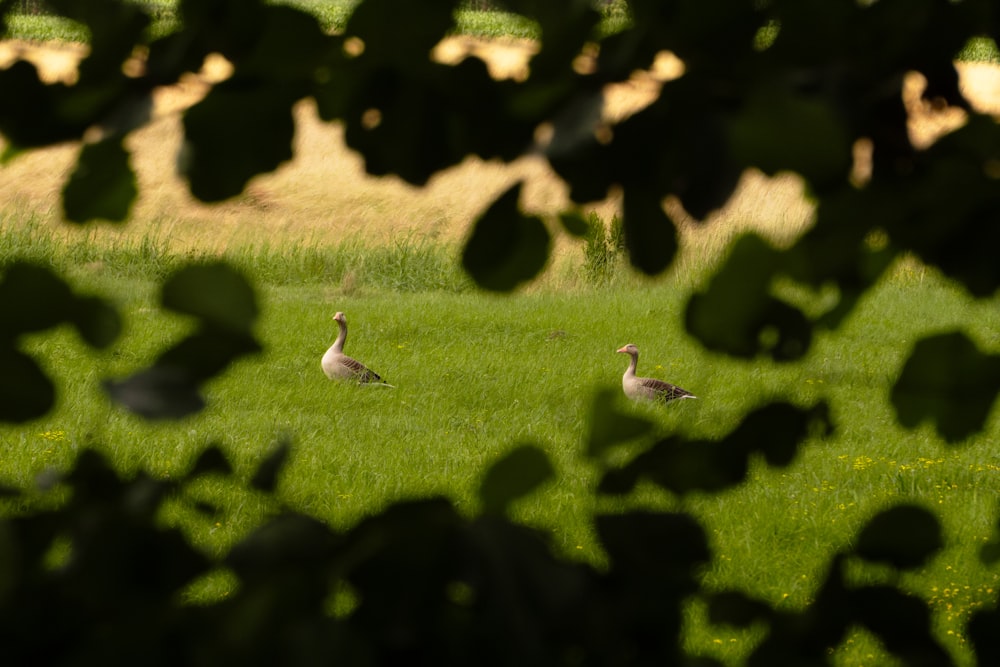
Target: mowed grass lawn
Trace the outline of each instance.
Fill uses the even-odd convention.
[[[343,528],[399,499],[442,494],[471,516],[478,511],[476,491],[483,470],[515,444],[530,442],[545,448],[558,471],[558,479],[514,507],[515,518],[550,532],[557,551],[599,564],[603,558],[589,523],[593,512],[647,506],[691,511],[703,521],[715,554],[704,578],[710,588],[740,588],[775,604],[799,608],[809,603],[833,550],[847,546],[867,517],[890,504],[911,499],[942,514],[948,547],[926,569],[906,579],[906,586],[934,604],[939,633],[962,657],[962,626],[972,611],[995,600],[999,576],[977,560],[980,547],[993,534],[1000,488],[1000,457],[995,448],[1000,426],[995,413],[984,433],[959,446],[945,447],[928,427],[909,432],[896,425],[888,392],[911,346],[921,335],[965,326],[984,349],[996,352],[1000,317],[996,302],[976,303],[929,271],[908,266],[872,292],[839,332],[821,334],[803,365],[737,361],[707,353],[682,330],[683,304],[692,286],[676,279],[606,288],[541,289],[510,296],[444,291],[407,292],[359,287],[345,292],[324,284],[260,285],[262,354],[240,362],[207,387],[208,408],[197,417],[160,425],[129,416],[109,403],[97,389],[102,378],[122,376],[141,367],[186,331],[185,319],[159,312],[154,283],[103,275],[80,280],[117,300],[126,318],[126,333],[113,349],[95,356],[67,329],[28,341],[59,385],[59,407],[41,421],[0,429],[0,481],[25,486],[50,467],[66,467],[82,446],[104,450],[128,475],[142,469],[155,476],[179,475],[210,442],[222,446],[245,479],[279,439],[289,438],[294,448],[279,485],[279,502]],[[701,438],[725,434],[747,409],[780,395],[802,405],[826,398],[838,428],[830,438],[808,442],[788,469],[769,469],[758,460],[747,483],[720,495],[678,499],[646,486],[627,499],[595,498],[596,468],[583,456],[590,404],[598,387],[617,387],[628,358],[614,351],[629,341],[641,348],[639,371],[678,383],[701,397],[663,407],[632,405],[619,396],[618,408],[654,419],[659,435],[678,432]],[[176,505],[163,519],[180,525],[206,550],[219,555],[278,505],[235,484],[215,480],[189,492],[223,506],[222,514],[207,519]],[[382,374],[395,389],[328,382],[318,361],[336,335],[332,314],[344,310],[350,327],[346,350]],[[757,634],[708,629],[693,606],[691,646],[730,661],[744,654]],[[866,659],[885,655],[861,634],[842,648],[843,664],[885,664]],[[208,598],[225,594],[228,582],[222,577],[194,595]],[[861,579],[885,575],[858,568]]]

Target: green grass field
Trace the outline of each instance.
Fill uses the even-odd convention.
[[[27,347],[41,358],[59,386],[59,406],[41,421],[0,430],[0,482],[26,486],[48,469],[66,467],[83,446],[107,452],[122,470],[167,476],[181,473],[207,444],[218,443],[245,477],[278,440],[288,437],[295,448],[279,487],[280,502],[343,528],[399,499],[443,493],[469,514],[477,513],[476,486],[485,467],[514,445],[530,441],[546,449],[558,471],[558,480],[515,505],[517,519],[551,532],[555,548],[572,557],[602,562],[589,522],[593,511],[635,505],[682,508],[702,518],[716,553],[704,576],[709,587],[742,589],[780,606],[807,606],[833,549],[846,546],[866,519],[889,504],[910,499],[942,513],[949,547],[922,572],[907,576],[906,587],[933,603],[940,635],[962,658],[962,622],[995,594],[999,575],[978,562],[978,550],[993,532],[1000,486],[1000,461],[993,447],[1000,425],[995,414],[985,433],[958,447],[943,446],[929,428],[906,432],[895,424],[888,392],[911,344],[922,335],[965,325],[983,348],[995,348],[1000,319],[997,303],[974,303],[933,273],[907,261],[865,300],[839,333],[821,336],[803,365],[735,361],[706,353],[679,325],[691,278],[647,282],[626,275],[604,287],[578,285],[533,289],[514,296],[494,296],[471,290],[448,260],[454,249],[413,242],[396,249],[395,283],[363,268],[386,263],[377,250],[351,246],[310,250],[337,271],[309,275],[303,267],[302,250],[289,246],[230,253],[258,285],[262,312],[258,330],[265,352],[241,362],[208,387],[208,409],[177,424],[150,424],[110,405],[99,391],[101,378],[120,377],[140,368],[185,332],[185,320],[159,311],[153,277],[179,262],[151,240],[98,255],[95,246],[9,236],[0,245],[0,257],[19,248],[74,275],[80,286],[113,297],[126,317],[126,333],[112,350],[93,356],[69,330],[30,339]],[[799,403],[828,398],[838,427],[833,437],[808,443],[791,467],[771,470],[758,460],[747,483],[718,496],[676,499],[647,486],[626,500],[595,497],[596,471],[583,455],[590,403],[597,388],[617,386],[628,359],[614,351],[628,341],[641,348],[640,372],[670,379],[701,398],[663,407],[618,405],[656,420],[659,435],[676,431],[704,439],[724,434],[747,408],[779,394]],[[182,525],[198,546],[220,554],[275,508],[273,502],[231,483],[205,482],[189,492],[224,506],[224,515],[206,519],[176,502],[163,520]],[[322,375],[318,360],[335,335],[332,313],[345,311],[351,328],[346,350],[379,371],[396,389],[332,383]],[[752,645],[755,634],[708,628],[692,605],[691,646],[733,662]],[[838,653],[844,665],[884,664],[879,647],[859,634]],[[191,591],[195,600],[224,595],[228,581],[220,576]],[[879,578],[884,573],[858,568],[859,578]]]

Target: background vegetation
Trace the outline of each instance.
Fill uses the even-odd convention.
[[[951,59],[971,38],[995,35],[990,3],[844,6],[722,3],[734,13],[633,2],[635,21],[617,34],[594,32],[602,17],[583,3],[511,3],[538,24],[542,41],[527,80],[495,82],[478,63],[429,64],[428,49],[454,26],[452,7],[365,0],[337,36],[297,12],[266,6],[182,3],[179,31],[158,37],[132,8],[95,2],[52,5],[100,34],[73,85],[43,84],[23,61],[0,72],[0,84],[19,101],[0,105],[8,156],[88,133],[61,197],[70,221],[127,219],[138,188],[121,138],[144,120],[133,96],[172,80],[220,50],[236,70],[185,114],[186,154],[181,169],[194,195],[211,202],[240,194],[254,173],[273,168],[289,154],[288,108],[311,95],[375,174],[394,173],[416,185],[470,153],[506,160],[541,149],[580,203],[623,188],[622,217],[605,220],[570,209],[557,216],[564,234],[578,238],[581,280],[512,297],[496,295],[533,282],[549,263],[553,231],[519,204],[519,185],[500,193],[456,252],[415,239],[386,246],[231,248],[221,257],[184,258],[149,236],[130,246],[57,239],[24,220],[0,242],[4,421],[3,459],[9,485],[0,596],[5,645],[14,659],[54,662],[274,663],[350,662],[763,664],[991,664],[996,654],[994,402],[1000,382],[996,348],[995,123],[963,102]],[[697,219],[723,203],[746,167],[801,173],[817,200],[815,225],[778,248],[750,234],[696,271],[684,271],[676,209],[660,205],[671,194]],[[594,92],[664,49],[677,53],[686,68],[649,107],[612,123],[593,111]],[[314,304],[333,301],[352,318],[352,345],[399,386],[385,391],[317,382],[316,360],[330,338],[329,314]],[[624,363],[612,353],[628,336],[644,349],[643,363],[704,397],[666,410],[623,404],[614,385]],[[929,147],[909,141],[902,76],[914,67],[928,78],[928,100],[962,108],[967,122]],[[150,41],[146,71],[124,76],[120,62],[142,40]],[[592,72],[569,66],[597,34],[601,51]],[[859,142],[873,145],[870,173],[851,163]],[[408,18],[404,32],[384,35],[386,11]],[[257,105],[269,122],[235,123],[248,104]],[[552,140],[534,148],[538,125],[551,124]],[[868,39],[887,27],[896,48]],[[778,33],[762,47],[758,31],[779,25]],[[30,478],[51,468],[40,491]],[[618,265],[624,253],[638,274]]]

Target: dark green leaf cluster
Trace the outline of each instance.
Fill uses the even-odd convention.
[[[684,514],[641,512],[595,516],[595,528],[609,561],[601,570],[555,557],[545,534],[508,521],[502,508],[546,479],[552,470],[542,451],[525,444],[489,469],[480,488],[486,511],[479,518],[463,518],[442,498],[400,503],[340,533],[311,518],[281,509],[217,561],[191,547],[179,530],[162,526],[157,514],[167,498],[185,498],[185,489],[200,478],[232,476],[232,468],[219,448],[207,448],[187,473],[174,480],[122,479],[100,455],[86,450],[59,483],[69,490],[64,506],[0,521],[0,546],[9,557],[0,562],[0,635],[9,664],[277,664],[523,664],[554,665],[685,664],[681,638],[684,599],[698,591],[697,574],[712,556],[700,525]],[[817,664],[852,624],[866,627],[909,664],[948,664],[947,656],[929,633],[929,612],[922,602],[886,586],[851,587],[843,578],[843,561],[850,556],[887,564],[902,571],[915,568],[941,547],[940,529],[933,515],[917,507],[899,507],[877,516],[860,532],[854,551],[836,556],[815,603],[804,613],[781,612],[735,591],[709,595],[712,622],[741,626],[766,622],[773,632],[749,659],[753,665]],[[211,604],[185,605],[184,590],[197,579],[224,568],[237,578],[231,594]],[[269,494],[288,447],[285,443],[263,462],[253,476],[255,486]],[[985,650],[996,650],[995,639],[983,638]],[[202,504],[194,509],[211,514],[219,510]],[[993,611],[974,618],[983,624]]]
[[[183,417],[204,407],[199,386],[241,357],[260,350],[251,330],[257,315],[256,296],[246,280],[224,264],[190,265],[169,277],[163,287],[162,305],[165,309],[194,317],[198,322],[195,331],[159,356],[152,366],[124,379],[106,380],[105,387],[112,398],[127,409],[151,419]],[[0,302],[8,313],[0,325],[0,357],[5,371],[0,375],[0,421],[24,422],[40,417],[54,406],[56,389],[37,362],[20,348],[24,335],[47,331],[66,323],[71,324],[87,344],[95,348],[106,348],[118,338],[122,325],[117,309],[101,298],[75,294],[70,286],[48,269],[29,263],[14,263],[0,275]]]
[[[184,417],[201,409],[205,405],[199,387],[206,381],[222,372],[232,363],[243,356],[258,352],[260,348],[251,331],[257,315],[256,297],[246,280],[224,264],[189,265],[168,278],[162,289],[162,305],[164,309],[192,316],[199,322],[195,331],[161,354],[152,366],[123,379],[106,381],[105,387],[112,398],[131,411],[151,419]]]
[[[0,388],[0,422],[24,422],[42,416],[54,406],[55,387],[36,360],[21,349],[23,337],[29,334],[47,331],[63,324],[71,324],[87,344],[96,348],[106,347],[119,335],[121,324],[119,314],[105,301],[96,297],[76,294],[66,282],[45,268],[30,263],[14,263],[0,277],[0,307],[5,313],[0,322]]]
[[[760,455],[769,465],[785,467],[792,463],[800,444],[809,436],[823,437],[830,434],[833,428],[825,402],[802,409],[787,403],[775,402],[746,415],[741,424],[724,438],[709,441],[691,440],[678,436],[663,439],[633,458],[624,466],[606,468],[598,485],[598,492],[619,495],[630,493],[639,481],[645,479],[679,496],[694,492],[719,492],[744,482],[748,474],[751,456]],[[598,393],[592,408],[592,422],[588,450],[591,457],[602,460],[610,450],[630,440],[648,434],[653,425],[646,420],[618,412],[614,407],[611,391]]]
[[[671,661],[678,657],[679,603],[695,586],[694,571],[709,556],[699,527],[686,516],[637,515],[599,518],[598,527],[611,551],[621,554],[611,575],[554,558],[544,535],[491,514],[472,520],[462,518],[446,501],[434,499],[399,504],[341,534],[308,517],[280,510],[217,562],[189,547],[180,531],[160,526],[156,514],[167,497],[183,496],[185,487],[204,476],[230,476],[232,470],[219,449],[208,449],[187,474],[176,480],[121,479],[101,456],[86,450],[63,480],[71,495],[64,507],[0,522],[0,542],[7,557],[0,564],[0,631],[8,664],[153,664],[157,665],[278,664],[576,664],[580,661],[613,664],[644,651]],[[181,600],[187,584],[222,567],[232,572],[238,581],[231,595],[214,604],[188,605]],[[644,618],[650,630],[662,611],[671,615],[670,632],[647,635],[631,621]],[[497,468],[538,465],[537,455],[525,448]],[[656,553],[635,562],[631,543],[640,532]],[[629,600],[638,589],[656,588],[644,609],[633,609]],[[332,599],[350,590],[349,611],[329,612]],[[494,472],[484,484],[484,496],[493,497],[502,472]],[[274,456],[254,476],[271,477]],[[62,557],[53,565],[48,553],[61,543]]]

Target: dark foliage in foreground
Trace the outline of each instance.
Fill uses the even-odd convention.
[[[209,203],[238,195],[252,176],[275,168],[292,156],[292,104],[312,96],[324,119],[344,123],[346,140],[374,175],[394,174],[417,186],[470,155],[506,161],[541,150],[580,204],[621,190],[623,245],[633,265],[651,275],[669,268],[677,248],[676,229],[660,202],[673,195],[698,219],[727,202],[744,170],[793,171],[803,176],[817,202],[817,223],[791,248],[777,250],[753,235],[740,239],[707,287],[687,302],[685,327],[709,349],[739,358],[795,363],[809,352],[816,330],[835,330],[895,259],[906,252],[941,270],[975,298],[992,298],[1000,284],[1000,127],[964,100],[952,58],[972,36],[1000,37],[1000,14],[992,0],[881,0],[870,4],[827,0],[631,0],[631,27],[603,38],[590,0],[509,0],[508,6],[539,23],[543,42],[526,81],[494,81],[474,56],[448,67],[427,56],[452,26],[455,1],[363,0],[340,35],[325,34],[313,17],[290,6],[243,0],[180,0],[181,28],[165,37],[149,37],[150,18],[140,5],[102,0],[49,0],[51,8],[86,25],[93,41],[75,84],[45,84],[26,60],[0,71],[0,131],[8,143],[7,156],[68,140],[82,142],[78,160],[63,189],[63,211],[70,222],[126,221],[138,191],[124,138],[149,120],[150,96],[219,52],[234,64],[234,73],[184,114],[185,147],[177,163],[194,196]],[[0,522],[0,631],[10,664],[226,663],[275,664],[713,664],[684,654],[679,637],[682,602],[704,594],[714,623],[768,628],[749,665],[823,665],[851,627],[864,627],[907,665],[946,665],[952,661],[931,635],[928,604],[890,585],[852,587],[843,574],[848,559],[861,558],[903,572],[920,567],[943,546],[938,518],[923,508],[904,505],[886,510],[861,529],[849,553],[834,553],[814,603],[802,612],[779,611],[740,592],[700,592],[696,573],[711,557],[701,526],[685,514],[643,513],[593,517],[609,566],[601,571],[552,556],[544,536],[505,519],[508,503],[551,477],[551,466],[540,449],[524,444],[484,474],[483,515],[470,521],[436,499],[399,504],[339,535],[309,517],[280,513],[215,563],[155,521],[159,505],[197,475],[230,473],[218,451],[208,450],[185,480],[122,479],[103,459],[85,451],[65,478],[70,500],[56,509],[27,510]],[[605,467],[605,451],[650,425],[612,410],[605,395],[595,397],[587,451],[601,475],[597,494],[627,495],[641,479],[674,493],[717,492],[743,482],[750,456],[787,466],[804,440],[833,429],[825,403],[801,407],[780,399],[755,409],[718,442],[696,442],[676,433],[617,467]],[[192,265],[166,279],[161,306],[195,318],[191,335],[127,378],[108,378],[103,390],[124,407],[152,419],[173,419],[201,409],[203,383],[260,346],[251,332],[257,309],[252,288],[224,265]],[[119,335],[119,316],[105,300],[81,293],[44,267],[17,261],[0,268],[0,420],[25,423],[51,409],[56,391],[39,363],[22,349],[22,337],[68,323],[95,349],[109,345]],[[1000,388],[999,358],[956,330],[916,342],[889,397],[902,427],[930,422],[944,440],[957,445],[982,429]],[[549,224],[521,212],[515,185],[475,222],[462,261],[484,289],[510,291],[542,271],[551,245]],[[608,128],[600,115],[603,87],[647,66],[665,49],[680,57],[686,70],[643,110]],[[965,109],[969,122],[924,150],[910,144],[902,98],[903,77],[914,69],[927,77],[926,100]],[[184,605],[179,594],[190,581],[221,566],[234,572],[240,584],[231,598],[205,606]],[[824,313],[806,313],[772,289],[778,281],[836,289],[838,300]],[[1000,657],[1000,622],[995,611],[978,611],[966,631],[984,665]],[[873,146],[871,175],[864,184],[851,182],[852,149],[860,139]],[[273,488],[285,451],[279,450],[252,479],[265,492]],[[592,69],[571,66],[597,40],[600,48]],[[147,55],[143,72],[122,69],[138,48]],[[536,146],[537,128],[551,126],[551,141]],[[558,216],[573,233],[577,213]],[[0,18],[17,4],[1,0]]]
[[[524,445],[491,468],[482,487],[491,509],[476,519],[463,519],[445,499],[430,499],[401,503],[341,534],[301,513],[279,512],[216,563],[189,545],[180,530],[162,527],[156,515],[165,498],[183,496],[184,487],[200,477],[232,474],[221,450],[209,449],[180,480],[121,479],[100,455],[85,450],[64,480],[71,497],[62,507],[8,519],[0,525],[0,632],[7,664],[111,664],[214,665],[237,662],[248,665],[520,664],[541,665],[713,664],[686,660],[680,642],[683,601],[698,591],[697,573],[711,558],[703,529],[687,514],[642,512],[594,517],[595,528],[610,561],[604,570],[554,557],[545,535],[503,518],[508,503],[546,479],[551,470],[541,451]],[[779,612],[736,591],[709,595],[712,621],[738,626],[764,622],[772,632],[752,657],[752,665],[818,664],[853,624],[869,628],[900,656],[918,655],[929,664],[947,664],[946,654],[930,635],[929,612],[920,602],[886,586],[851,587],[844,582],[843,563],[848,555],[887,563],[901,571],[917,567],[942,545],[936,518],[918,507],[899,507],[875,517],[859,534],[854,554],[835,554],[815,603],[802,614]],[[232,596],[208,606],[184,604],[182,592],[191,582],[223,567],[239,579]],[[277,452],[254,477],[273,482]],[[69,551],[62,561],[52,559],[58,544]]]

